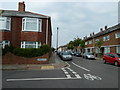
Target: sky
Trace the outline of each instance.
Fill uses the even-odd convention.
[[[66,45],[70,41],[77,37],[82,38],[85,36],[89,36],[89,34],[94,32],[96,33],[100,31],[100,28],[104,28],[105,24],[106,25],[109,27],[113,26],[117,24],[118,24],[118,2],[110,1],[107,0],[107,2],[102,1],[91,1],[87,2],[86,0],[82,1],[77,1],[73,2],[73,1],[62,2],[54,1],[54,0],[50,2],[46,1],[47,2],[33,1],[32,2],[26,1],[24,0],[26,5],[26,11],[29,11],[39,13],[45,15],[51,16],[52,28],[52,47],[54,47],[56,48],[57,27],[59,27],[58,44],[59,46],[64,45]],[[4,1],[0,2],[0,9],[11,10],[17,10],[19,1],[15,2],[14,0],[10,2]]]

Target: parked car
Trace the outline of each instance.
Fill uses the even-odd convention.
[[[74,56],[75,54],[75,52],[71,52],[71,55]]]
[[[76,52],[75,55],[75,56],[80,57],[82,56],[80,52]]]
[[[120,54],[116,53],[107,53],[106,55],[105,53],[103,57],[104,63],[108,62],[117,66],[119,66],[120,64]]]
[[[84,53],[83,56],[83,58],[90,59],[95,59],[95,56],[91,53]]]
[[[69,60],[72,60],[72,57],[70,53],[66,52],[62,52],[61,55],[61,59],[63,60],[67,60],[65,61]]]

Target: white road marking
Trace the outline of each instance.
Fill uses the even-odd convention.
[[[69,78],[73,78],[69,75],[66,75],[68,79]]]
[[[27,78],[25,79],[8,79],[6,80],[7,82],[12,81],[28,81],[33,80],[31,81],[36,80],[65,80],[76,79],[80,79],[78,78]]]
[[[73,62],[72,63],[72,64],[80,68],[89,72],[90,70],[85,68],[78,65]]]
[[[61,68],[65,74],[67,78],[71,78],[70,74],[64,69],[66,68]]]
[[[89,74],[84,74],[84,77],[88,80],[93,80],[91,81],[96,80],[102,80],[102,78],[98,76],[96,76]]]
[[[75,78],[83,78],[81,77],[80,76],[79,74],[76,73],[78,72],[76,72],[70,68],[66,68],[69,70],[77,77]]]

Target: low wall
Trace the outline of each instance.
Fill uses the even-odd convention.
[[[31,58],[27,58],[18,56],[15,56],[15,55],[11,53],[7,53],[6,55],[2,56],[2,64],[48,64],[49,63],[50,53],[45,54],[45,55]],[[45,58],[48,60],[44,61],[37,61],[38,58]]]

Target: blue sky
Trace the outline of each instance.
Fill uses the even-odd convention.
[[[56,28],[59,27],[59,46],[67,44],[70,41],[77,37],[77,36],[81,38],[87,35],[88,37],[90,33],[95,32],[99,32],[100,28],[104,28],[105,24],[106,25],[109,27],[116,25],[118,22],[118,2],[27,2],[27,1],[25,2],[26,6],[26,11],[30,11],[46,15],[51,16],[52,20],[52,30],[53,34],[52,39],[52,46],[55,47],[56,47]],[[1,2],[0,9],[17,10],[18,4],[18,2]]]

